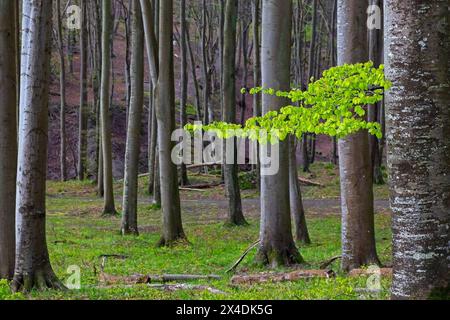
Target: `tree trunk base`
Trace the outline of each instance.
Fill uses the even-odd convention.
[[[259,264],[269,266],[272,268],[297,265],[304,261],[294,244],[283,249],[268,247],[261,246],[256,256],[255,261]]]
[[[344,272],[349,272],[355,269],[358,269],[365,266],[375,265],[381,267],[382,267],[382,265],[379,259],[375,254],[374,256],[364,257],[366,258],[356,259],[350,260],[345,258],[344,256],[342,257],[341,268]]]
[[[180,234],[182,235],[179,235],[173,239],[166,239],[163,235],[157,243],[157,247],[173,247],[179,245],[188,245],[190,244],[187,238],[184,234]]]
[[[58,279],[51,268],[52,267],[46,267],[31,274],[25,273],[15,274],[11,286],[12,292],[29,292],[34,289],[42,291],[49,289],[63,290],[67,290],[63,283]]]
[[[304,245],[310,245],[311,243],[311,241],[308,233],[307,231],[305,232],[301,232],[296,234],[296,241],[301,244]]]
[[[245,219],[243,215],[241,214],[240,216],[231,218],[228,218],[226,222],[225,221],[225,226],[233,227],[234,226],[249,226],[249,224]]]

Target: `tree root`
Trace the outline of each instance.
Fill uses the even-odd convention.
[[[52,270],[40,270],[30,274],[25,273],[21,274],[15,274],[13,280],[11,284],[11,290],[14,292],[23,292],[27,293],[34,289],[42,291],[50,289],[63,290],[67,290],[63,283],[58,279]]]

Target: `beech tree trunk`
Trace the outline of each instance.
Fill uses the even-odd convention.
[[[448,298],[449,292],[450,266],[449,262],[450,256],[450,120],[450,48],[448,20],[447,24],[443,23],[449,16],[448,1],[424,1],[411,3],[391,0],[385,0],[385,30],[386,34],[385,53],[387,76],[393,84],[386,97],[386,110],[388,153],[388,165],[390,180],[390,201],[393,212],[393,274],[392,295],[393,299],[407,299]]]
[[[66,77],[65,52],[64,54],[62,23],[60,3],[60,0],[56,0],[57,27],[58,47],[60,62],[60,177],[61,181],[65,181],[67,177],[66,158],[66,126],[65,122],[66,104],[66,85],[65,87]]]
[[[298,173],[296,151],[297,147],[295,139],[295,136],[290,136],[289,141],[290,145],[289,158],[289,183],[290,205],[291,214],[294,222],[295,233],[295,237],[297,241],[303,244],[310,244],[311,242],[306,222],[305,211],[303,206],[302,197],[301,191],[298,179]]]
[[[285,165],[289,160],[289,143],[285,141],[279,143],[279,171],[273,175],[261,175],[261,206],[260,247],[256,259],[260,262],[275,267],[295,264],[303,261],[296,247],[292,236],[289,199],[289,168]],[[290,74],[291,56],[292,2],[288,0],[273,1],[269,0],[263,0],[262,39],[262,87],[277,90],[290,90]],[[277,110],[288,104],[287,100],[277,96],[263,95],[262,104],[263,114],[273,110]],[[262,152],[260,158],[267,157]]]
[[[104,205],[103,214],[108,215],[113,215],[117,214],[115,207],[113,188],[112,163],[112,152],[111,133],[110,114],[109,110],[110,106],[110,84],[111,56],[111,35],[112,29],[111,4],[111,0],[102,0],[102,69],[100,94],[102,139],[102,161],[103,171]]]
[[[130,104],[128,114],[127,143],[126,143],[125,166],[124,188],[123,201],[122,226],[121,228],[122,234],[138,234],[137,212],[138,192],[138,174],[140,147],[140,134],[142,119],[144,95],[144,35],[142,19],[139,0],[133,0],[131,7],[131,62],[130,71],[131,89]]]
[[[88,120],[87,91],[87,60],[88,56],[87,47],[87,25],[88,21],[87,16],[87,4],[86,0],[81,0],[81,19],[80,42],[80,97],[79,116],[78,149],[78,180],[84,180],[85,176],[87,159],[87,124]]]
[[[339,141],[339,156],[342,214],[342,269],[346,271],[366,265],[380,264],[376,252],[374,230],[374,208],[371,164],[369,152],[368,135],[367,131],[362,130]],[[337,38],[338,48],[338,65],[364,62],[368,60],[366,16],[367,4],[359,0],[338,0],[338,34]]]
[[[369,147],[371,158],[373,177],[373,182],[380,185],[385,183],[384,181],[381,169],[382,161],[382,152],[383,148],[380,148],[380,140],[375,136],[369,134]],[[369,31],[369,60],[373,61],[375,67],[379,67],[379,65],[383,63],[383,28],[379,29],[375,28]],[[385,112],[382,107],[383,101],[381,101],[374,105],[368,105],[368,121],[373,122],[381,122],[381,112]],[[369,4],[378,6],[382,11],[383,4],[383,0],[371,0]]]
[[[181,87],[180,110],[180,126],[182,130],[187,123],[187,112],[186,108],[187,102],[188,82],[187,61],[187,47],[186,32],[190,32],[187,30],[186,11],[186,0],[181,0],[180,7],[181,30],[180,33],[181,60]],[[186,163],[182,163],[180,167],[180,185],[185,186],[189,184],[186,167]]]
[[[185,236],[182,225],[179,193],[177,168],[171,158],[171,154],[174,144],[171,140],[171,135],[175,127],[175,99],[174,76],[173,45],[173,0],[160,1],[159,48],[159,74],[157,90],[157,100],[156,111],[158,127],[159,164],[160,170],[161,200],[163,219],[163,233],[158,245],[171,245],[180,240],[184,240]]]
[[[0,117],[0,202],[2,207],[0,211],[0,279],[12,279],[14,271],[15,255],[15,208],[16,186],[17,158],[17,108],[18,106],[17,95],[18,80],[17,73],[18,68],[16,38],[18,33],[16,19],[17,2],[9,0],[0,0]]]
[[[21,79],[18,163],[16,209],[16,255],[14,276],[12,287],[14,291],[29,291],[34,288],[42,289],[49,288],[63,288],[62,284],[56,277],[51,266],[46,241],[46,229],[45,225],[46,217],[46,184],[48,129],[48,99],[49,93],[52,16],[52,0],[24,0],[23,5]]]
[[[261,61],[260,38],[260,0],[252,0],[252,17],[253,25],[252,29],[253,39],[253,70],[254,86],[257,87],[261,85]],[[254,94],[253,97],[253,116],[257,117],[261,116],[261,94]],[[255,167],[257,177],[258,191],[260,188],[260,175],[259,154],[259,150],[257,150],[257,164]]]
[[[236,123],[236,67],[235,63],[236,53],[236,35],[237,13],[238,0],[226,0],[224,30],[224,34],[223,75],[223,95],[222,97],[224,105],[224,121],[228,123]],[[238,177],[236,138],[230,138],[234,140],[232,147],[235,151],[228,151],[226,153],[233,152],[234,156],[234,164],[224,164],[224,172],[225,184],[227,192],[227,196],[229,201],[228,212],[228,223],[232,225],[246,225],[247,223],[244,217],[242,210],[241,198]]]

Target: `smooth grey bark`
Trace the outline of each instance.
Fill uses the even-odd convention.
[[[296,148],[297,150],[296,140],[295,136],[290,136],[289,139],[290,146],[289,157],[289,184],[290,206],[291,214],[293,219],[295,231],[295,239],[302,244],[310,244],[311,242],[307,226],[301,191],[298,179],[298,172],[297,163]]]
[[[140,135],[143,111],[144,93],[144,36],[142,16],[138,0],[133,0],[131,12],[131,56],[130,77],[131,87],[130,104],[128,114],[127,138],[125,158],[125,173],[124,182],[122,223],[121,230],[122,234],[138,234],[137,212],[138,192],[138,174],[140,147]]]
[[[371,166],[367,131],[362,130],[339,141],[339,156],[342,214],[342,269],[346,271],[366,265],[374,264],[379,265],[380,263],[376,253],[374,229],[374,210]],[[338,13],[337,27],[338,65],[349,64],[367,61],[368,56],[367,47],[367,37],[366,16],[367,4],[358,0],[338,0],[337,15]]]
[[[300,263],[302,259],[295,245],[292,234],[289,198],[289,168],[285,165],[289,160],[289,145],[287,141],[279,142],[279,171],[273,175],[265,175],[261,177],[261,214],[260,237],[261,242],[257,256],[257,261],[275,267]],[[290,85],[292,10],[292,2],[288,0],[273,1],[269,0],[263,0],[262,15],[262,45],[261,49],[262,55],[262,87],[285,91],[290,89]],[[288,104],[287,100],[277,96],[263,95],[262,102],[263,114],[273,110],[277,110]],[[261,158],[265,157],[264,153],[261,153]]]
[[[390,201],[393,214],[393,272],[392,295],[393,299],[406,299],[449,298],[450,263],[450,151],[450,86],[450,32],[448,22],[449,12],[448,1],[424,1],[412,3],[389,0],[385,0],[385,56],[387,77],[393,84],[386,97],[386,110],[388,153],[388,166],[390,181]]]
[[[373,177],[373,182],[380,185],[384,183],[381,167],[382,166],[383,148],[380,144],[384,142],[384,139],[379,139],[375,136],[369,134],[369,147],[371,158]],[[378,68],[383,62],[383,27],[380,29],[374,28],[370,30],[368,35],[369,49],[369,60],[374,62],[374,66]],[[382,114],[384,110],[383,106],[384,100],[376,104],[368,106],[368,121],[373,122],[381,122]],[[382,15],[383,0],[370,0],[370,4],[378,6],[380,9]]]
[[[236,123],[236,67],[235,63],[236,53],[236,36],[237,14],[238,0],[226,0],[224,30],[224,34],[223,73],[223,90],[222,97],[224,108],[224,112],[223,117],[225,122],[230,123]],[[224,169],[225,187],[227,192],[228,202],[228,216],[227,223],[231,225],[246,225],[247,223],[243,215],[238,175],[237,155],[236,138],[231,138],[233,141],[232,147],[234,151],[227,151],[227,153],[233,152],[234,156],[234,164],[225,164]]]
[[[170,246],[178,241],[186,239],[183,229],[181,215],[177,168],[171,158],[171,154],[174,144],[171,140],[171,135],[175,127],[175,99],[174,76],[173,45],[173,0],[160,1],[159,42],[159,73],[157,89],[157,99],[156,112],[158,123],[158,137],[160,178],[161,190],[161,200],[163,219],[163,233],[159,243],[160,246]]]
[[[14,273],[15,255],[15,208],[16,186],[17,158],[17,110],[18,106],[17,91],[18,84],[17,70],[18,68],[16,38],[18,33],[16,19],[17,2],[9,0],[0,0],[0,117],[0,202],[2,206],[0,213],[0,279],[12,279]]]
[[[190,67],[192,75],[192,79],[194,83],[195,94],[196,110],[196,115],[197,121],[201,121],[202,117],[201,113],[200,98],[199,85],[196,70],[196,66],[192,48],[190,41],[190,36],[188,31],[186,35],[187,39],[188,48],[190,63]],[[189,26],[187,29],[189,30]]]
[[[110,112],[110,93],[111,49],[111,35],[112,29],[111,4],[111,0],[102,0],[102,61],[101,80],[100,97],[102,140],[102,157],[103,177],[104,199],[104,205],[103,214],[108,215],[113,215],[117,214],[114,201],[112,167],[112,150],[111,135]]]
[[[78,127],[78,165],[77,163],[78,180],[84,180],[87,166],[87,131],[88,114],[87,97],[87,63],[88,57],[87,46],[87,25],[88,21],[87,16],[87,4],[86,0],[81,0],[80,4],[81,8],[81,19],[80,42],[80,101],[78,118],[79,122]]]
[[[257,87],[261,85],[261,66],[260,33],[260,0],[252,0],[252,25],[253,47],[253,72],[254,86]],[[253,116],[257,117],[261,116],[261,94],[254,94],[253,97]],[[257,150],[257,164],[255,167],[258,190],[260,189],[260,175],[259,154],[259,150]]]
[[[158,169],[156,158],[157,140],[157,130],[156,107],[157,101],[156,90],[159,73],[158,56],[158,45],[156,37],[156,33],[159,28],[159,1],[154,1],[153,6],[151,0],[140,0],[141,9],[143,21],[145,42],[152,83],[150,87],[152,94],[149,109],[149,116],[148,123],[149,131],[148,142],[149,148],[148,152],[149,182],[149,194],[155,195],[154,189],[159,187],[159,183],[154,184],[158,178],[156,172]],[[155,193],[159,195],[159,190]],[[158,200],[156,204],[161,203]]]
[[[17,182],[16,209],[16,252],[15,269],[12,287],[14,291],[29,291],[34,288],[40,289],[53,288],[63,289],[62,283],[58,280],[51,267],[46,241],[46,184],[48,129],[48,104],[50,73],[50,65],[52,18],[52,0],[24,0],[23,5],[22,42],[20,113]]]
[[[181,86],[180,109],[180,126],[182,130],[187,123],[187,112],[186,108],[187,102],[188,82],[187,59],[187,47],[186,32],[188,32],[187,28],[186,13],[186,0],[181,0],[180,5],[180,13],[181,27],[180,36],[181,58]],[[189,184],[186,166],[183,162],[180,167],[180,184],[184,186]]]
[[[210,107],[209,103],[210,95],[210,79],[208,69],[208,63],[207,40],[207,7],[206,0],[202,0],[202,15],[201,46],[202,62],[203,86],[203,124],[208,125],[213,115],[210,114]]]
[[[64,55],[63,39],[62,22],[61,15],[60,0],[56,0],[57,27],[58,49],[59,56],[60,60],[60,177],[61,181],[65,181],[67,177],[66,158],[66,113],[66,88],[65,84],[66,80],[65,53]]]

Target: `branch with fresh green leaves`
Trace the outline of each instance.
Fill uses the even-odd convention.
[[[375,69],[373,62],[368,62],[334,67],[324,71],[322,78],[316,80],[312,79],[307,90],[293,89],[289,91],[277,91],[271,88],[253,88],[249,90],[242,89],[242,93],[263,94],[285,98],[296,105],[288,105],[277,111],[271,111],[260,117],[255,117],[248,119],[244,127],[238,124],[222,122],[215,122],[208,125],[190,124],[186,125],[185,129],[191,132],[199,130],[213,132],[220,138],[240,137],[258,141],[262,143],[275,143],[280,140],[284,140],[290,135],[294,135],[299,138],[306,133],[321,134],[341,138],[361,130],[366,130],[371,134],[380,138],[382,137],[381,125],[377,122],[367,122],[366,117],[366,106],[375,104],[383,100],[384,92],[391,87],[391,83],[385,78],[383,65]]]

